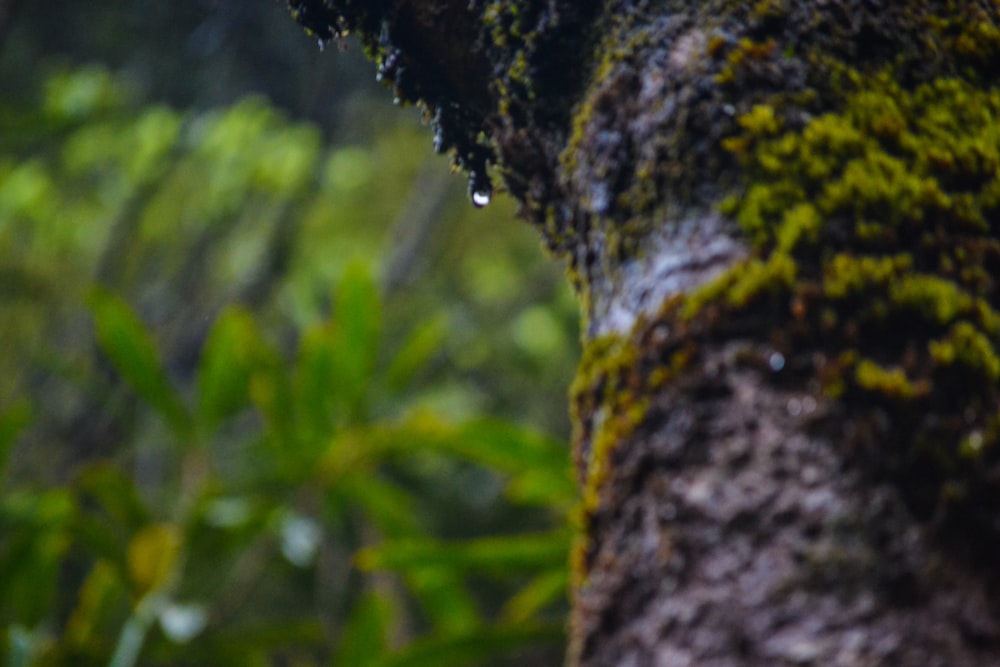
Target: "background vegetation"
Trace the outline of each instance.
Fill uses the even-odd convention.
[[[566,584],[567,512],[575,500],[567,462],[565,390],[576,355],[576,309],[561,276],[503,198],[478,211],[465,200],[463,178],[450,175],[414,110],[394,111],[354,49],[323,55],[272,0],[57,2],[0,5],[0,415],[0,662],[9,665],[435,665],[552,664],[560,659]]]

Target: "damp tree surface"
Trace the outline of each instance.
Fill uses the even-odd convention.
[[[569,665],[1000,665],[1000,403],[1000,4],[992,0],[658,0],[289,0],[294,17],[323,43],[356,34],[399,101],[419,105],[433,130],[435,145],[468,174],[473,201],[482,206],[497,187],[509,192],[555,256],[564,260],[585,314],[585,354],[572,389],[575,467],[580,486],[579,537],[574,552]]]

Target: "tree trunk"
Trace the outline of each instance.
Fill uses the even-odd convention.
[[[323,40],[357,32],[400,99],[424,105],[439,147],[470,173],[470,190],[479,205],[490,198],[489,164],[558,257],[563,257],[586,314],[585,355],[573,388],[574,456],[582,490],[568,665],[1000,665],[1000,511],[1000,354],[1000,88],[1000,4],[993,0],[606,0],[289,0],[296,18]]]

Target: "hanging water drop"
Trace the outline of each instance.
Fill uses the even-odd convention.
[[[471,193],[471,198],[472,202],[476,207],[481,208],[489,204],[491,200],[491,192],[488,190],[478,190]]]
[[[472,202],[477,208],[481,208],[489,204],[491,200],[493,192],[493,188],[488,176],[476,170],[472,170],[469,174],[469,195]]]

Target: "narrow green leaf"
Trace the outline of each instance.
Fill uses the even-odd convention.
[[[571,476],[570,467],[568,461],[561,471],[555,471],[546,468],[535,470],[530,469],[513,477],[507,485],[507,495],[513,501],[521,504],[548,507],[567,511],[578,500],[578,489]]]
[[[308,442],[303,437],[301,425],[297,417],[296,402],[291,381],[282,365],[262,369],[252,374],[249,385],[249,394],[252,402],[264,418],[265,443],[267,447],[267,452],[271,457],[269,462],[272,468],[268,473],[286,477],[297,477],[304,473],[304,466],[311,466],[315,459],[307,449]]]
[[[563,475],[569,464],[569,452],[565,444],[535,431],[498,419],[479,419],[464,425],[457,436],[447,443],[453,450],[483,464],[511,473],[543,469]]]
[[[418,533],[419,525],[415,511],[417,504],[415,497],[397,485],[388,483],[378,478],[369,471],[363,471],[346,475],[339,480],[335,488],[337,492],[344,494],[360,506],[367,516],[381,533],[391,538],[412,536]]]
[[[447,329],[446,317],[441,314],[420,324],[410,335],[399,349],[386,372],[386,382],[389,390],[395,392],[403,390],[414,378],[417,374],[441,348]]]
[[[557,645],[564,641],[564,632],[560,624],[479,627],[472,631],[456,635],[448,634],[415,642],[396,655],[380,663],[380,667],[460,667],[489,662],[504,654],[539,645]]]
[[[222,314],[213,327],[204,347],[198,369],[197,387],[199,400],[198,414],[201,421],[210,431],[223,420],[247,405],[249,378],[255,366],[261,362],[263,344],[259,337],[251,314],[243,308],[233,307]]]
[[[22,431],[29,425],[32,419],[32,412],[30,404],[25,400],[16,402],[0,414],[0,474],[5,470],[13,444]]]
[[[313,437],[319,438],[328,437],[353,399],[354,388],[344,381],[344,374],[340,360],[342,342],[340,332],[327,322],[310,327],[303,335],[298,352],[295,378],[297,407],[305,429],[311,430]]]
[[[98,339],[104,352],[137,393],[155,408],[180,438],[185,439],[191,433],[191,420],[184,403],[170,382],[159,360],[157,348],[152,336],[122,299],[101,289],[95,289],[90,295],[88,301],[94,316]]]
[[[335,297],[335,320],[345,336],[345,342],[349,349],[363,359],[368,367],[374,362],[382,324],[382,304],[379,292],[370,270],[363,262],[352,262],[346,267],[339,283]]]
[[[64,640],[74,647],[94,649],[110,653],[111,647],[110,640],[128,615],[129,606],[129,593],[115,566],[102,558],[95,563],[81,585],[77,597],[76,605],[67,619],[64,634]]]
[[[43,492],[15,492],[0,497],[0,534],[3,538],[0,550],[0,613],[15,618],[32,628],[51,613],[58,589],[60,566],[71,541],[69,526],[76,511],[71,495],[64,489],[53,489]]]
[[[379,347],[382,322],[382,303],[377,287],[368,268],[360,262],[353,262],[345,269],[334,296],[334,323],[339,334],[339,343],[336,348],[337,356],[336,372],[342,395],[346,396],[352,413],[359,416],[369,380],[373,372]]]
[[[442,568],[423,568],[407,572],[405,579],[408,586],[434,626],[442,631],[451,633],[468,631],[481,623],[481,617],[474,601],[461,577],[461,573]]]
[[[570,539],[566,531],[558,531],[544,534],[526,534],[498,537],[489,537],[460,542],[445,542],[428,539],[408,539],[391,541],[379,546],[362,550],[357,557],[358,565],[365,569],[383,569],[399,571],[409,571],[421,568],[442,568],[450,571],[473,572],[489,572],[503,574],[520,571],[535,571],[564,563],[569,549]]]
[[[140,497],[134,481],[119,468],[109,463],[95,463],[84,468],[78,475],[76,482],[76,490],[87,498],[88,502],[95,501],[108,516],[126,532],[132,532],[150,521],[150,513]]]
[[[368,593],[355,603],[348,618],[334,653],[334,657],[331,664],[335,667],[366,667],[377,664],[377,660],[384,656],[388,643],[389,630],[393,624],[395,613],[389,600],[384,597]]]
[[[569,572],[567,566],[542,573],[507,601],[501,613],[501,619],[512,624],[523,623],[529,620],[545,608],[559,601],[565,601],[567,596],[569,581]]]

